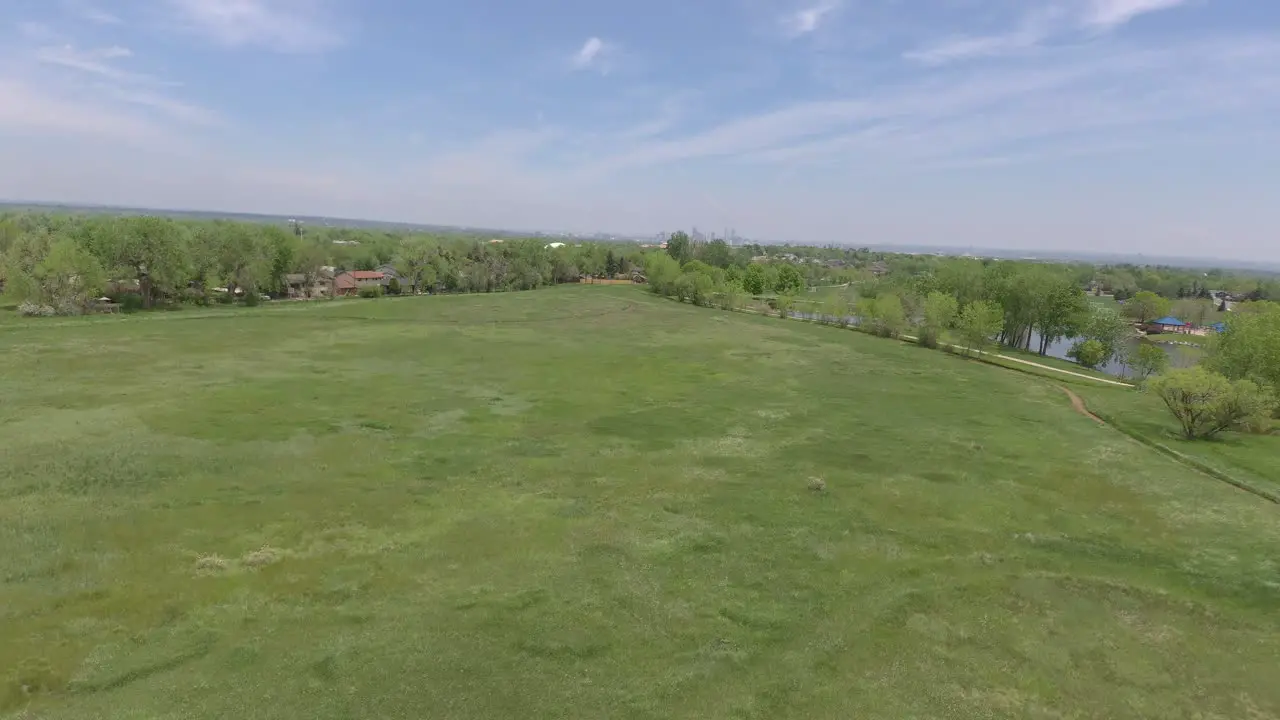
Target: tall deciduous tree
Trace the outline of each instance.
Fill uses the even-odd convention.
[[[1247,311],[1231,314],[1226,321],[1227,327],[1210,347],[1206,365],[1232,379],[1254,379],[1280,391],[1280,303],[1251,303]]]
[[[214,232],[215,242],[217,242],[220,272],[229,290],[241,289],[247,293],[256,294],[269,278],[272,271],[272,248],[252,226],[239,223],[219,222]]]
[[[716,238],[712,240],[701,247],[699,254],[699,259],[705,263],[714,267],[725,268],[729,267],[732,262],[732,252],[725,240]]]
[[[431,260],[434,250],[426,241],[418,238],[405,238],[401,243],[396,263],[397,270],[410,282],[412,294],[416,294],[420,291],[427,269],[431,267]]]
[[[77,314],[85,311],[102,290],[106,279],[105,273],[96,257],[71,238],[67,237],[55,242],[50,249],[48,254],[35,270],[35,276],[42,291],[42,298],[45,303],[51,305],[61,314]]]
[[[924,321],[919,331],[919,339],[921,344],[930,347],[936,347],[942,333],[953,325],[959,313],[958,302],[953,295],[943,292],[933,292],[925,299],[923,313]]]
[[[764,267],[756,262],[747,267],[743,277],[743,287],[746,292],[751,295],[756,296],[764,294],[767,289],[767,282],[766,273]]]
[[[983,351],[1000,331],[1004,320],[1004,311],[999,305],[986,301],[976,301],[966,306],[961,313],[957,325],[968,352]]]
[[[109,273],[136,279],[144,307],[151,307],[155,295],[172,294],[179,286],[185,286],[190,273],[186,229],[174,221],[164,218],[144,216],[123,218],[101,225],[91,238],[91,249]]]
[[[678,263],[682,264],[692,259],[693,251],[691,240],[687,234],[682,231],[679,231],[674,233],[669,237],[666,250],[668,255]]]
[[[793,295],[798,293],[804,288],[804,280],[798,269],[793,265],[788,263],[781,265],[778,269],[778,273],[774,288],[778,294],[788,294]]]
[[[1140,323],[1146,323],[1160,318],[1169,313],[1171,305],[1170,301],[1151,291],[1140,291],[1124,303],[1124,311],[1127,316]]]
[[[1072,279],[1064,278],[1046,282],[1034,302],[1033,325],[1039,337],[1038,353],[1043,356],[1047,354],[1049,347],[1063,338],[1077,335],[1089,312],[1089,302],[1084,292]]]
[[[295,265],[302,250],[302,242],[299,236],[278,226],[265,226],[262,230],[263,241],[267,246],[266,251],[269,257],[269,266],[268,275],[264,282],[265,288],[275,292],[286,292],[288,288],[287,276]]]
[[[1170,362],[1168,354],[1161,348],[1149,342],[1144,341],[1139,344],[1136,350],[1129,359],[1129,364],[1135,377],[1140,380],[1144,380],[1154,375],[1165,372],[1169,368]]]

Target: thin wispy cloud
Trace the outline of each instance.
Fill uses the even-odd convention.
[[[75,17],[93,24],[111,26],[123,25],[124,21],[117,15],[107,11],[95,5],[73,1],[67,3],[67,9]]]
[[[598,37],[593,36],[586,40],[579,50],[571,57],[571,66],[578,70],[595,69],[605,73],[608,69],[607,56],[611,50],[611,46]]]
[[[1009,55],[1033,49],[1057,38],[1070,38],[1083,32],[1104,33],[1115,31],[1141,15],[1167,10],[1186,4],[1187,0],[1078,0],[1074,3],[1042,3],[1031,6],[1009,32],[987,35],[954,35],[934,44],[908,51],[902,55],[906,59],[926,65],[939,65],[975,58]]]
[[[69,44],[42,48],[37,51],[35,57],[41,63],[75,70],[115,81],[128,82],[160,83],[158,79],[144,74],[131,72],[118,66],[113,61],[130,58],[134,55],[130,49],[118,46],[112,46],[98,49],[80,50]]]
[[[839,3],[832,0],[815,5],[804,8],[782,18],[781,23],[784,31],[788,36],[793,38],[815,32],[831,14],[838,9]]]
[[[1087,23],[1100,28],[1110,29],[1121,26],[1142,15],[1174,8],[1186,4],[1187,0],[1094,0],[1086,17]]]
[[[0,130],[4,130],[57,136],[61,135],[97,138],[135,143],[155,141],[164,137],[164,129],[145,117],[75,94],[54,92],[45,84],[38,85],[0,78]]]
[[[326,12],[326,7],[318,0],[164,0],[177,12],[180,23],[189,30],[203,35],[220,44],[230,47],[251,47],[283,53],[306,53],[330,50],[343,44],[344,38]]]

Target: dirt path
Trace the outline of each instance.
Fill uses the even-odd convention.
[[[1102,425],[1106,423],[1099,417],[1090,412],[1082,399],[1068,388],[1060,386],[1060,388],[1069,398],[1074,409],[1079,413]]]

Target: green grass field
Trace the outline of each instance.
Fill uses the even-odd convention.
[[[1256,487],[1280,494],[1280,435],[1256,435],[1226,433],[1210,441],[1187,441],[1180,436],[1178,425],[1157,396],[1108,388],[1075,389],[1085,398],[1090,409],[1102,414],[1131,432],[1193,458],[1216,470]]]
[[[34,718],[270,717],[275,718],[1268,718],[1280,714],[1275,658],[1280,657],[1280,529],[1276,506],[1199,474],[1075,412],[1055,383],[935,351],[817,325],[678,305],[628,287],[573,287],[519,294],[392,299],[66,320],[6,321],[0,328],[0,715]]]

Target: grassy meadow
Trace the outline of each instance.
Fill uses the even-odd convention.
[[[596,286],[506,294],[348,301],[81,319],[4,320],[0,335],[0,715],[29,718],[1127,718],[1278,718],[1280,652],[1280,525],[1277,506],[1197,473],[1075,412],[1057,383],[906,344],[799,322],[683,306],[631,288]]]

